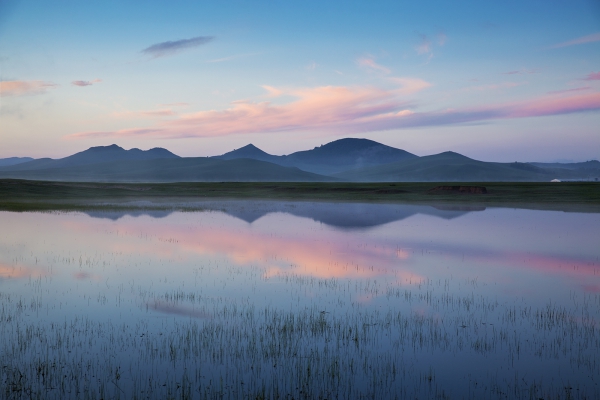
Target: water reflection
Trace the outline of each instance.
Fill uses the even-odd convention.
[[[493,397],[510,391],[510,397],[537,398],[564,396],[566,383],[590,399],[600,394],[591,377],[599,375],[600,339],[600,215],[509,209],[440,209],[424,206],[295,202],[227,202],[203,202],[203,212],[167,211],[59,213],[0,213],[0,225],[12,228],[0,232],[0,364],[7,366],[0,377],[9,388],[28,387],[19,393],[40,397],[75,398],[83,391],[90,397],[132,394],[143,387],[149,397],[255,397],[264,390],[270,398],[283,391],[293,397],[411,397]],[[64,373],[52,375],[51,365],[78,377],[65,383]],[[93,379],[77,375],[83,362]],[[124,376],[114,387],[116,369]],[[37,379],[37,369],[46,371],[44,380]],[[49,385],[71,391],[51,392]],[[23,379],[11,372],[26,371]]]
[[[272,213],[285,213],[306,218],[335,227],[343,229],[364,229],[402,220],[417,214],[436,216],[445,219],[451,219],[459,217],[469,212],[484,211],[486,207],[468,206],[436,206],[360,203],[287,202],[269,201],[246,201],[224,200],[219,202],[211,201],[175,204],[176,208],[192,208],[208,211],[219,211],[251,223]],[[87,211],[86,214],[94,218],[104,218],[115,220],[128,216],[132,217],[149,216],[155,218],[163,218],[169,215],[174,211],[156,210],[145,210],[141,211]],[[149,203],[145,205],[155,207],[160,204]],[[168,203],[162,206],[169,207]]]

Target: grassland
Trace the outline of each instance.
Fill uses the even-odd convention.
[[[34,181],[6,179],[0,181],[0,210],[13,211],[101,209],[136,208],[136,201],[144,201],[144,208],[167,209],[174,201],[181,203],[219,198],[368,202],[419,204],[453,207],[471,206],[520,208],[588,212],[600,212],[600,184],[593,182],[543,183],[485,183],[464,183],[470,186],[484,186],[487,190],[487,194],[469,194],[441,191],[432,193],[431,189],[444,183],[298,183],[282,182],[276,183],[248,182],[195,183],[86,183]]]

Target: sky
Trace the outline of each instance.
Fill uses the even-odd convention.
[[[423,156],[450,150],[484,161],[583,161],[600,158],[600,0],[544,1],[349,1],[134,1],[0,0],[0,158],[18,156],[61,158],[94,146],[117,144],[127,149],[162,147],[185,157],[218,155],[251,143],[269,153],[279,155],[312,148],[345,137],[367,138]]]

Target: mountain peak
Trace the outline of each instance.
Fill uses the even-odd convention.
[[[245,146],[229,152],[217,157],[217,158],[224,159],[249,158],[255,159],[259,160],[272,162],[277,156],[270,155],[252,144],[249,144]]]
[[[115,144],[111,144],[113,145],[103,146],[97,146],[91,147],[86,151],[96,151],[115,150],[124,150],[123,148]]]
[[[437,156],[442,156],[456,158],[461,158],[470,159],[470,158],[459,153],[452,151],[447,151],[437,154]]]
[[[333,150],[333,149],[345,151],[363,150],[371,147],[380,146],[386,146],[378,142],[372,140],[361,138],[342,138],[344,139],[339,139],[318,147],[315,147],[315,149],[322,149]]]

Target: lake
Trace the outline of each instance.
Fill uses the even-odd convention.
[[[413,205],[226,200],[195,203],[196,211],[151,210],[26,213],[0,212],[0,371],[2,398],[87,399],[320,398],[600,398],[600,214],[498,208],[438,207]]]

